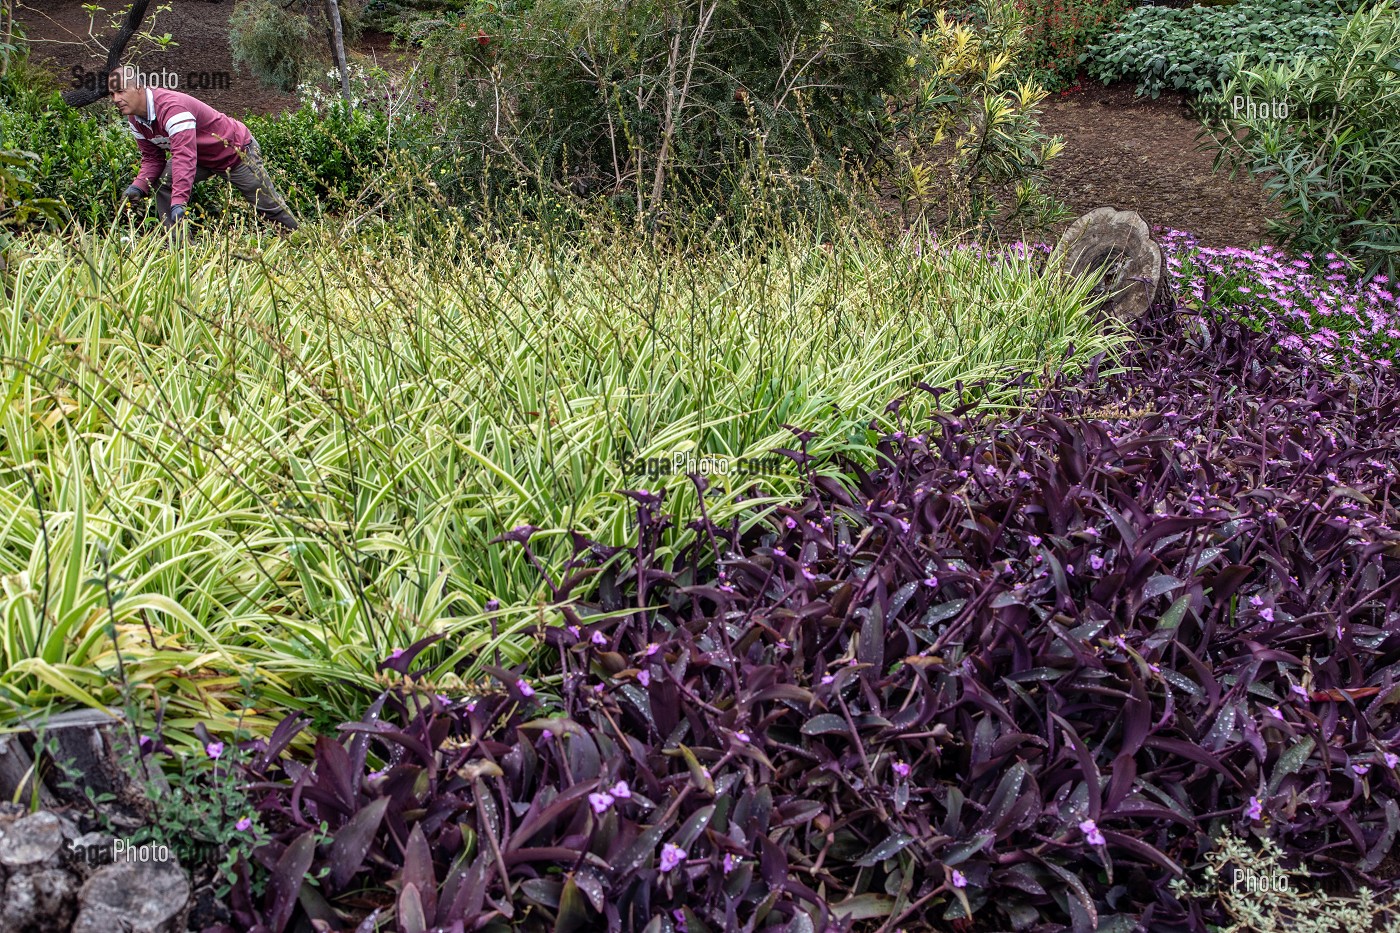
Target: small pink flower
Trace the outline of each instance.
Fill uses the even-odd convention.
[[[908,763],[902,761],[898,761],[893,764],[892,769],[897,776],[902,779],[906,779],[910,776],[911,768]]]
[[[614,786],[609,789],[608,793],[615,798],[620,799],[630,799],[632,795],[628,783],[624,780],[620,780]]]
[[[1385,752],[1384,757],[1385,763],[1387,767],[1393,769],[1400,765],[1400,756],[1390,752]]]
[[[731,853],[726,853],[723,860],[723,869],[726,874],[731,873],[740,861]]]
[[[1033,534],[1029,536],[1028,540],[1031,546],[1038,547],[1042,544],[1042,538],[1037,535]]]
[[[651,681],[651,675],[649,670],[641,670],[637,675],[637,681],[644,687],[648,687]]]
[[[607,639],[600,630],[595,630],[591,636],[592,643],[599,646],[603,646],[607,644]]]
[[[528,698],[535,695],[535,691],[527,681],[522,678],[515,682],[516,687],[523,697]]]
[[[1245,811],[1245,815],[1248,820],[1257,821],[1262,818],[1262,803],[1257,796],[1252,796],[1250,799]]]
[[[835,676],[830,674],[826,674],[821,676],[821,685],[828,685],[834,682]]]
[[[590,793],[588,799],[593,810],[600,815],[604,813],[614,805],[614,798],[610,793],[604,792],[596,792]]]
[[[1084,834],[1089,845],[1100,846],[1106,845],[1106,840],[1093,819],[1087,819],[1079,823],[1079,828]]]
[[[798,524],[796,520],[793,517],[789,516],[785,518],[785,524],[788,529],[795,529]]]
[[[1090,556],[1089,561],[1092,570],[1097,571],[1102,570],[1105,564],[1104,558],[1096,554]]]
[[[224,743],[217,741],[208,743],[205,747],[206,755],[211,759],[217,759],[221,756],[225,749]]]
[[[931,588],[938,586],[938,578],[935,576],[929,576],[923,580],[923,584]]]
[[[1369,771],[1371,766],[1369,764],[1361,763],[1356,763],[1351,765],[1352,771],[1358,776],[1364,776]]]
[[[951,882],[954,887],[961,889],[967,887],[967,879],[959,870],[953,869],[951,878]]]
[[[737,731],[733,734],[737,740],[742,743],[747,744],[751,742],[751,738],[748,733],[741,731]]]
[[[404,654],[404,648],[395,648],[390,653],[388,659],[391,660],[396,660]]]
[[[663,873],[670,872],[680,865],[687,858],[687,853],[681,848],[671,843],[666,843],[663,847],[661,854],[659,867]]]
[[[651,643],[647,645],[645,652],[645,656],[650,657],[656,654],[660,649],[659,644]]]
[[[246,832],[251,828],[252,824],[251,818],[244,816],[235,823],[235,829],[239,832]]]
[[[540,737],[541,741],[546,742],[550,741],[554,736],[554,734],[550,728],[544,728],[541,732]]]

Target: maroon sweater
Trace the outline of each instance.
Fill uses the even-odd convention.
[[[185,205],[190,197],[197,168],[205,168],[214,172],[224,172],[241,163],[240,150],[246,148],[252,139],[251,133],[243,123],[224,114],[191,96],[172,90],[147,87],[146,91],[147,111],[143,118],[133,115],[127,119],[128,129],[136,139],[142,156],[141,169],[133,184],[147,194],[165,169],[168,152],[171,166],[171,205]]]

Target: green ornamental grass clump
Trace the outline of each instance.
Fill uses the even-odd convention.
[[[827,252],[809,238],[686,254],[652,250],[638,235],[595,228],[583,235],[483,238],[461,227],[429,247],[387,233],[257,252],[220,240],[172,254],[157,239],[31,242],[0,310],[0,355],[8,361],[0,399],[0,717],[55,703],[116,703],[125,682],[161,694],[167,728],[187,734],[199,720],[228,721],[239,706],[238,677],[256,667],[258,702],[244,724],[265,731],[279,709],[309,707],[336,722],[354,712],[383,657],[432,633],[446,636],[426,659],[439,673],[528,660],[536,624],[557,620],[551,587],[533,561],[552,574],[573,554],[572,530],[616,546],[635,537],[630,489],[666,490],[676,517],[660,553],[684,548],[702,506],[676,455],[735,462],[728,475],[713,474],[703,510],[716,521],[754,521],[804,488],[803,470],[776,450],[802,446],[792,429],[809,432],[810,469],[836,476],[838,454],[870,465],[889,402],[921,382],[937,386],[1085,358],[1112,345],[1086,309],[1089,284],[1066,290],[1042,279],[1028,258],[997,261],[970,251],[915,252],[868,234],[840,237]],[[531,557],[497,539],[530,528]]]
[[[1136,80],[1139,92],[1155,98],[1164,90],[1182,90],[1197,95],[1216,90],[1241,66],[1290,61],[1295,58],[1322,56],[1335,45],[1337,31],[1346,21],[1346,16],[1361,4],[1356,0],[1244,0],[1231,6],[1173,8],[1142,6],[1130,13],[1113,32],[1106,33],[1089,47],[1082,59],[1090,76],[1106,84],[1121,80]]]

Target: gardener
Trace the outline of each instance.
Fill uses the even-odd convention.
[[[245,125],[191,96],[172,90],[147,86],[133,66],[125,65],[111,73],[108,86],[113,102],[127,120],[128,129],[135,137],[143,159],[137,176],[124,195],[133,203],[149,195],[153,183],[158,214],[168,227],[182,226],[188,201],[194,184],[216,173],[225,177],[263,217],[291,231],[299,226],[267,172],[256,140]]]

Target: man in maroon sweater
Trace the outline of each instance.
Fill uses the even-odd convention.
[[[135,137],[142,156],[140,172],[124,194],[133,203],[149,195],[154,184],[158,213],[167,226],[180,225],[194,184],[216,173],[226,178],[263,217],[291,231],[299,225],[278,192],[263,163],[258,144],[245,125],[187,94],[145,85],[134,67],[127,64],[111,73],[109,86],[112,101],[127,120],[128,131]]]

